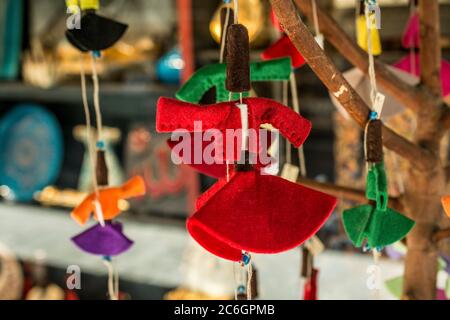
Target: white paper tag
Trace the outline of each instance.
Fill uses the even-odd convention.
[[[313,256],[316,256],[324,251],[325,247],[321,240],[316,236],[314,236],[305,242],[305,246],[308,250]]]
[[[287,180],[292,182],[296,182],[298,178],[300,171],[299,167],[295,166],[291,164],[286,163],[283,167],[282,174],[281,172],[281,177]]]
[[[315,39],[316,41],[322,49],[323,51],[324,47],[324,35],[321,33],[317,35],[316,34]]]
[[[375,100],[373,107],[374,111],[377,112],[379,118],[381,115],[385,100],[385,95],[382,94],[378,92],[376,95]]]

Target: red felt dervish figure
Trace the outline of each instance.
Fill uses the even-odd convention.
[[[262,174],[259,166],[251,163],[241,156],[239,163],[232,167],[228,177],[221,179],[202,195],[197,201],[196,212],[187,220],[187,228],[191,236],[208,251],[222,258],[234,261],[241,261],[244,252],[263,253],[269,254],[282,252],[297,247],[317,232],[330,215],[336,204],[336,198],[275,176]],[[211,129],[216,129],[222,132],[227,130],[241,130],[241,143],[239,148],[247,154],[258,154],[261,142],[257,136],[257,143],[249,143],[249,130],[259,131],[261,124],[270,124],[277,129],[296,147],[301,146],[309,134],[312,124],[289,108],[270,99],[262,98],[245,98],[240,102],[227,102],[208,105],[198,105],[163,97],[158,100],[156,126],[157,132],[173,132],[177,130],[185,130],[189,132],[205,132]],[[201,122],[201,128],[194,122]]]

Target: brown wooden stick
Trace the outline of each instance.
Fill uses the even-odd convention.
[[[363,129],[365,127],[370,111],[366,104],[345,79],[342,74],[319,46],[310,32],[300,18],[291,0],[271,0],[272,6],[279,20],[293,43],[303,56],[311,68],[331,93],[335,96],[350,115]],[[419,169],[428,170],[435,167],[438,161],[437,156],[425,150],[397,134],[389,128],[383,126],[383,141],[385,146],[405,158],[411,161],[412,165]]]
[[[299,183],[310,188],[335,196],[336,198],[354,201],[361,204],[367,204],[370,202],[366,197],[364,190],[327,183],[320,182],[307,178],[301,177],[296,181]],[[400,198],[390,197],[389,200],[389,207],[402,212],[403,206]]]
[[[393,96],[404,103],[405,107],[417,111],[425,106],[434,106],[433,99],[425,89],[421,87],[414,87],[407,84],[401,80],[386,67],[382,62],[375,60],[375,66],[377,78],[377,82],[388,94]],[[321,31],[329,42],[339,51],[344,58],[348,60],[351,64],[360,69],[364,73],[368,72],[368,54],[358,46],[353,39],[351,39],[331,16],[317,6],[317,13]],[[311,0],[294,0],[297,6],[312,22],[313,14]]]

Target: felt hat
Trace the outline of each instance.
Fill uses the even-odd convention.
[[[237,172],[233,174],[228,182],[224,178],[214,185],[204,194],[200,197],[197,203],[197,211],[187,220],[187,228],[192,237],[207,250],[222,258],[234,261],[240,261],[242,257],[242,251],[271,254],[288,250],[298,246],[317,232],[330,215],[336,204],[336,198],[275,176],[263,175],[255,170],[244,172]]]
[[[113,256],[118,255],[128,250],[134,242],[123,234],[123,228],[122,224],[118,222],[106,221],[104,226],[97,224],[70,239],[82,250],[95,255],[108,256]]]

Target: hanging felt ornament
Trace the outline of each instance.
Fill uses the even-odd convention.
[[[277,177],[262,175],[252,167],[249,171],[233,171],[228,179],[221,179],[199,198],[197,204],[197,211],[187,222],[189,232],[205,249],[223,258],[235,261],[241,261],[243,251],[262,253],[275,253],[290,249],[300,244],[315,233],[328,217],[336,203],[336,199],[327,195]],[[171,132],[178,129],[183,129],[194,132],[193,121],[202,121],[202,130],[213,128],[220,130],[229,129],[242,129],[241,112],[234,102],[223,103],[207,106],[194,105],[167,98],[160,98],[157,108],[157,132]],[[242,103],[248,107],[248,128],[258,129],[262,123],[270,123],[275,127],[297,147],[301,145],[310,131],[310,123],[292,110],[270,99],[258,98],[246,98]],[[236,161],[239,157],[230,159]]]
[[[420,38],[420,31],[419,14],[415,12],[410,16],[410,17],[408,21],[404,32],[402,38],[402,46],[407,49],[412,48],[419,48]]]
[[[371,204],[364,205],[343,211],[343,222],[345,230],[350,239],[355,246],[359,247],[363,245],[364,240],[367,240],[366,247],[370,249],[375,249],[379,250],[386,246],[398,241],[405,237],[414,225],[414,221],[406,217],[394,210],[388,207],[387,180],[382,157],[381,124],[377,118],[376,112],[372,112],[371,117],[366,127],[365,143],[366,159],[368,162],[368,168],[366,186],[366,198],[371,201]]]
[[[112,220],[120,214],[119,203],[120,199],[128,199],[134,197],[145,195],[145,184],[143,179],[137,175],[123,185],[119,187],[113,187],[101,188],[98,193],[93,193],[86,197],[71,213],[71,217],[80,224],[83,225],[87,222],[92,213],[98,221],[98,218],[95,203],[97,200],[100,204],[102,209],[103,218],[106,220]],[[101,185],[108,177],[100,170],[98,170],[97,179]]]
[[[370,40],[371,50],[373,55],[376,56],[382,54],[382,47],[379,32],[379,26],[381,21],[379,21],[380,15],[379,7],[376,3],[376,1],[370,1],[364,0],[360,0],[359,7],[357,10],[356,25],[356,36],[358,45],[364,50],[368,53],[369,49],[368,43]]]
[[[102,17],[95,12],[100,8],[99,0],[80,0],[80,5],[83,15],[81,19],[79,28],[76,27],[66,30],[66,36],[69,42],[81,51],[101,51],[107,49],[115,44],[123,35],[127,29],[127,25],[108,18]],[[70,5],[74,1],[69,1]]]
[[[123,233],[123,228],[122,224],[118,222],[106,221],[104,226],[97,224],[78,235],[73,237],[72,240],[79,248],[88,253],[96,255],[107,256],[115,256],[124,252],[130,248],[133,243],[133,241],[127,238]]]
[[[225,88],[226,70],[226,64],[211,64],[201,68],[177,91],[176,95],[177,99],[188,102],[195,103],[199,103],[204,95],[212,88],[216,88],[216,102],[221,102],[228,101],[230,92]],[[290,70],[290,64],[289,57],[275,60],[254,62],[250,64],[250,82],[267,81],[280,81],[289,80]],[[233,95],[232,99],[237,99],[238,95]],[[248,93],[243,93],[244,97],[248,96]]]
[[[262,52],[261,57],[264,60],[268,60],[280,58],[285,57],[291,57],[291,63],[293,68],[299,68],[303,66],[306,62],[303,56],[299,52],[295,46],[285,33],[283,36],[269,47]]]

